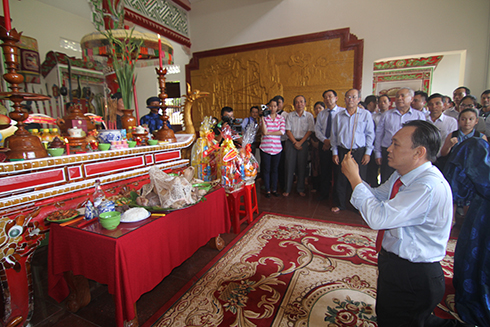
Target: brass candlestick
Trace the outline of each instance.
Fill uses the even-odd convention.
[[[154,133],[156,139],[162,141],[175,142],[177,141],[175,136],[173,130],[168,127],[167,122],[169,118],[166,114],[166,108],[165,99],[167,98],[167,94],[165,92],[166,87],[165,84],[166,79],[165,76],[168,70],[161,68],[156,68],[156,70],[158,77],[160,92],[158,96],[160,99],[160,107],[163,111],[163,115],[161,117],[162,122],[163,120],[163,125],[161,129]]]
[[[23,83],[24,79],[23,75],[17,73],[19,58],[19,48],[17,43],[20,39],[22,32],[18,33],[14,28],[8,31],[0,27],[0,38],[3,42],[2,46],[4,54],[5,63],[8,72],[2,76],[10,85],[11,92],[0,92],[0,99],[9,100],[13,102],[14,111],[9,114],[10,118],[17,121],[17,131],[12,135],[5,139],[4,147],[10,149],[7,153],[7,159],[30,159],[47,157],[48,155],[39,138],[29,133],[24,126],[24,121],[28,118],[29,114],[25,111],[21,109],[21,102],[27,100],[36,101],[49,99],[49,97],[38,94],[22,92],[19,91],[19,84]]]

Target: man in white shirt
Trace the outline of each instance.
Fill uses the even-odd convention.
[[[294,174],[296,171],[297,175],[297,190],[300,196],[306,196],[305,191],[305,179],[308,154],[308,143],[307,141],[311,133],[314,132],[314,118],[312,114],[305,111],[306,101],[305,96],[299,95],[294,98],[293,104],[296,111],[289,113],[286,119],[286,134],[288,135],[288,139],[286,142],[285,154],[286,158],[285,166],[286,172],[286,184],[283,196],[288,197],[292,189]]]
[[[428,117],[429,113],[426,107],[428,94],[426,92],[422,91],[418,90],[420,91],[415,91],[413,101],[412,99],[411,107],[414,109],[421,111]]]
[[[458,129],[458,123],[456,119],[447,115],[443,115],[444,107],[443,99],[443,95],[436,93],[430,96],[428,100],[429,115],[426,120],[432,123],[439,129],[441,135],[441,139],[444,141],[449,134]]]
[[[454,104],[455,104],[453,108],[448,109],[444,111],[444,114],[452,117],[456,119],[458,119],[459,114],[460,110],[459,106],[461,101],[465,96],[470,95],[470,89],[464,86],[462,86],[457,88],[453,91],[453,98]]]
[[[388,149],[388,164],[396,170],[387,182],[374,189],[361,181],[358,165],[349,153],[345,157],[342,166],[342,171],[350,182],[353,189],[351,203],[357,208],[368,225],[373,229],[386,232],[377,234],[382,246],[378,256],[378,275],[376,309],[378,326],[436,326],[444,320],[432,315],[432,311],[443,298],[445,287],[444,275],[440,263],[446,253],[446,247],[450,233],[453,211],[451,188],[440,171],[432,165],[439,150],[441,142],[440,133],[434,125],[426,121],[417,120],[406,123],[392,138],[392,143]]]
[[[326,109],[322,111],[318,114],[315,126],[315,135],[321,144],[322,144],[319,149],[320,169],[320,183],[318,200],[323,201],[329,198],[332,179],[332,169],[333,171],[332,154],[330,141],[331,133],[331,128],[334,117],[345,108],[337,107],[337,101],[338,99],[336,91],[331,89],[323,92],[323,96]],[[336,176],[334,178],[336,181]]]
[[[427,120],[435,125],[439,130],[441,134],[442,143],[444,143],[447,136],[454,131],[458,129],[458,123],[456,119],[450,116],[443,114],[444,108],[443,95],[437,93],[430,95],[428,102],[428,106],[430,114],[427,118]],[[437,160],[435,164],[442,172],[448,157],[441,157],[439,151],[437,156]]]

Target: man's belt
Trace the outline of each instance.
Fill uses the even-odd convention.
[[[343,147],[339,147],[337,148],[342,149],[346,151],[346,152],[351,151],[353,152],[351,153],[354,153],[360,151],[365,151],[366,147],[361,147],[350,150],[351,149],[347,149]]]

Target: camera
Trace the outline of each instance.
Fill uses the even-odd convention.
[[[267,105],[263,105],[262,103],[261,107],[262,111],[260,115],[261,116],[267,117],[268,116],[271,114],[271,111],[272,110],[268,109]]]
[[[223,123],[227,123],[231,126],[235,124],[235,119],[232,118],[228,116],[224,116],[223,115],[222,120]]]

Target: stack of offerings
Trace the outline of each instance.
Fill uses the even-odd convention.
[[[208,182],[213,181],[217,179],[217,162],[216,157],[219,149],[219,145],[214,138],[214,133],[212,129],[213,125],[212,121],[212,117],[205,117],[203,122],[201,123],[200,132],[200,136],[192,148],[191,160],[191,164],[195,169],[195,178]]]
[[[243,160],[235,146],[232,139],[232,134],[230,126],[226,125],[223,128],[221,133],[224,139],[220,149],[219,164],[219,168],[221,183],[227,192],[233,192],[239,189],[244,185],[245,175]]]
[[[247,185],[254,184],[258,169],[259,165],[254,155],[251,151],[252,148],[251,145],[255,140],[256,135],[258,128],[258,124],[248,124],[243,134],[242,143],[242,147],[240,150],[240,155],[243,161],[244,171],[245,176],[244,178]]]

